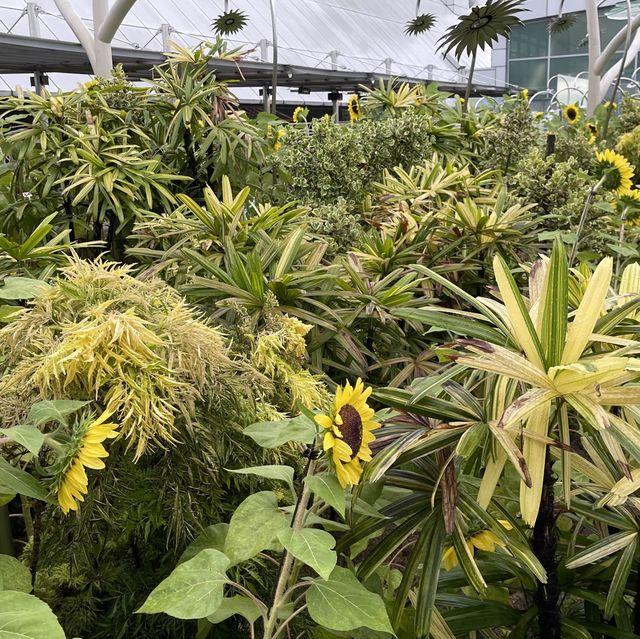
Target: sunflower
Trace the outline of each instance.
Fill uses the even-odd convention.
[[[362,473],[361,461],[371,461],[371,451],[368,445],[376,439],[372,431],[378,428],[379,424],[372,420],[375,412],[365,403],[373,389],[365,387],[359,378],[353,388],[347,381],[346,386],[337,388],[334,405],[328,415],[317,415],[314,420],[326,430],[323,441],[323,447],[335,467],[337,477],[342,487],[358,484]]]
[[[93,422],[86,421],[80,425],[81,433],[74,451],[66,460],[65,468],[56,490],[58,503],[64,514],[68,514],[69,510],[78,510],[77,501],[84,501],[84,496],[88,491],[88,479],[84,468],[101,469],[106,467],[102,459],[109,455],[102,443],[106,439],[116,437],[118,433],[116,432],[117,424],[105,422],[111,415],[112,411],[106,411]]]
[[[494,533],[488,530],[483,530],[472,535],[465,540],[470,555],[473,556],[476,549],[491,553],[495,552],[496,547],[505,547],[505,543]],[[444,569],[448,571],[458,565],[459,561],[454,546],[451,546],[444,551],[442,558],[442,564]],[[499,520],[500,524],[508,530],[512,529],[510,522],[503,520]]]
[[[523,102],[528,103],[529,97],[529,92],[527,88],[523,88],[520,94],[520,96]]]
[[[348,101],[348,110],[350,118],[351,123],[358,121],[362,116],[360,107],[359,98],[357,94],[353,94]]]
[[[621,213],[625,223],[629,225],[640,225],[640,190],[635,189],[631,189],[618,196],[614,204],[615,209]]]
[[[435,17],[430,14],[422,14],[415,17],[415,18],[407,23],[405,27],[405,35],[418,35],[429,31],[435,23]]]
[[[218,16],[211,25],[217,35],[232,35],[242,30],[246,26],[248,19],[246,13],[236,10],[229,10]]]
[[[441,43],[438,48],[445,48],[444,56],[455,47],[455,56],[459,59],[466,49],[467,55],[472,55],[494,42],[498,41],[500,37],[507,37],[511,31],[511,27],[523,23],[516,15],[517,11],[526,10],[522,6],[522,0],[488,0],[485,5],[473,7],[468,15],[460,16],[457,23],[451,26],[440,39]]]
[[[579,106],[576,103],[565,106],[562,112],[564,118],[567,123],[571,126],[575,125],[581,118]]]
[[[596,123],[587,123],[586,127],[589,134],[589,138],[588,140],[589,144],[593,144],[596,142],[598,133],[598,127]]]
[[[600,179],[604,178],[603,185],[605,189],[615,191],[618,196],[626,195],[632,186],[632,179],[634,172],[634,168],[625,157],[612,150],[608,149],[604,151],[596,153],[596,161]]]
[[[293,111],[292,118],[292,123],[298,123],[302,119],[306,121],[306,118],[309,112],[309,108],[299,106]]]
[[[552,34],[557,34],[566,31],[572,27],[575,23],[577,19],[577,15],[574,13],[570,14],[556,16],[550,20],[548,27],[549,32]]]

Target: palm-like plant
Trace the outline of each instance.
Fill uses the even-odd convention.
[[[522,10],[522,0],[488,0],[485,5],[473,7],[470,13],[460,17],[457,23],[450,27],[442,37],[439,49],[444,48],[445,56],[452,48],[458,60],[465,51],[471,58],[471,62],[465,96],[465,104],[467,103],[470,95],[478,50],[497,41],[501,37],[507,37],[511,31],[511,27],[522,23],[516,14]]]

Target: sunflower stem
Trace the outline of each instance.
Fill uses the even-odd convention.
[[[468,79],[466,88],[465,93],[465,101],[463,107],[463,111],[465,114],[468,110],[468,104],[471,94],[473,79],[475,68],[477,55],[477,51],[475,49],[472,55],[470,69],[469,67]]]
[[[591,201],[593,197],[600,187],[604,182],[604,176],[596,185],[591,188],[586,199],[576,232],[576,236],[569,259],[569,267],[570,269],[576,256],[581,238],[586,222]]]
[[[272,639],[275,629],[278,617],[278,612],[281,606],[286,603],[288,582],[293,567],[294,557],[289,551],[286,551],[280,569],[272,603],[264,630],[264,639]],[[311,493],[308,483],[303,481],[303,486],[294,510],[291,526],[292,530],[297,530],[303,527],[304,522]],[[313,475],[317,464],[316,460],[309,457],[304,475],[305,479]]]

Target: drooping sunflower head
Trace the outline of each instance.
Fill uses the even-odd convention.
[[[512,26],[522,24],[517,16],[518,12],[527,10],[522,7],[523,0],[488,0],[485,5],[473,7],[470,13],[459,17],[458,22],[450,27],[440,39],[439,49],[444,47],[446,55],[452,48],[458,60],[464,52],[471,55],[479,49],[498,41],[499,37],[505,37],[509,35]]]
[[[297,106],[292,115],[292,122],[297,123],[302,120],[306,121],[309,111],[307,107]]]
[[[363,383],[359,378],[353,387],[347,382],[344,387],[339,387],[336,392],[334,403],[328,415],[316,415],[315,420],[324,430],[323,447],[330,461],[335,468],[337,478],[343,487],[358,484],[362,473],[361,462],[371,461],[371,451],[368,445],[375,440],[374,430],[381,426],[373,420],[374,412],[367,404],[367,399],[371,393],[371,388],[365,388]]]
[[[634,189],[630,189],[617,197],[614,206],[616,209],[624,218],[625,223],[629,225],[640,225],[640,190]]]
[[[589,135],[589,139],[588,140],[589,144],[593,144],[596,142],[598,133],[598,127],[596,123],[592,122],[586,124],[586,128]]]
[[[572,27],[575,23],[577,19],[577,14],[573,13],[569,14],[559,15],[551,19],[548,26],[548,29],[551,34],[557,34],[566,31]]]
[[[567,123],[571,126],[575,125],[581,119],[580,109],[577,104],[573,103],[564,107],[562,112],[564,118]]]
[[[626,195],[632,186],[632,179],[634,172],[634,168],[625,157],[610,149],[606,149],[605,151],[596,153],[596,158],[597,172],[600,179],[603,179],[603,188],[616,192],[619,196]]]
[[[481,530],[465,538],[465,542],[470,555],[474,556],[476,549],[482,551],[490,553],[496,552],[496,547],[505,548],[505,543],[493,532],[489,530]],[[449,571],[460,563],[454,546],[451,546],[444,551],[442,558],[442,564],[444,569]],[[510,522],[506,520],[498,520],[507,531],[512,529]]]
[[[242,30],[246,25],[248,21],[248,17],[244,12],[232,9],[232,10],[227,11],[217,17],[212,24],[212,27],[217,35],[225,36],[234,34]]]
[[[348,103],[348,110],[350,118],[351,123],[358,121],[362,116],[361,108],[360,106],[358,94],[354,94],[349,97]]]
[[[54,485],[54,489],[58,503],[64,514],[68,514],[69,511],[78,509],[78,502],[84,501],[84,496],[88,491],[88,479],[85,468],[100,470],[105,467],[103,459],[107,457],[108,453],[103,445],[104,440],[117,437],[117,424],[107,422],[113,411],[105,411],[96,419],[83,419],[75,423],[71,439],[66,448],[66,453],[56,466],[55,473],[57,477]]]
[[[405,29],[405,34],[410,35],[410,36],[423,34],[431,29],[435,23],[435,17],[431,14],[422,14],[417,16],[406,24]]]

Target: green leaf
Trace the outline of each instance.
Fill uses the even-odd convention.
[[[638,544],[637,539],[630,543],[621,554],[608,593],[604,613],[605,619],[609,619],[616,613],[618,608],[622,603],[630,573],[633,566],[635,554],[637,549]]]
[[[65,634],[56,617],[47,604],[32,595],[15,591],[1,591],[0,596],[0,639],[65,639]]]
[[[548,366],[556,366],[560,364],[567,334],[568,284],[568,268],[566,255],[563,243],[559,239],[555,240],[548,269],[545,295],[543,305],[541,338]]]
[[[572,557],[566,564],[566,568],[572,570],[585,565],[597,562],[608,556],[621,550],[631,544],[635,543],[638,536],[638,532],[628,532],[624,531],[611,535],[593,544],[584,550]]]
[[[369,592],[350,571],[344,568],[336,567],[328,580],[320,579],[315,579],[307,592],[306,600],[311,618],[318,624],[331,630],[347,631],[362,627],[389,633],[395,635],[389,621],[384,602],[379,595]]]
[[[223,599],[222,603],[215,612],[207,617],[207,620],[213,624],[218,624],[235,615],[239,615],[245,618],[251,623],[255,622],[261,614],[261,612],[254,601],[242,595],[235,596]]]
[[[213,614],[222,603],[224,586],[228,581],[225,572],[229,565],[229,559],[221,552],[211,549],[205,549],[191,559],[180,565],[152,591],[138,613],[153,614],[162,612],[180,619],[199,619]]]
[[[42,280],[20,277],[6,277],[4,280],[4,286],[0,288],[0,299],[15,300],[19,300],[32,299],[37,297],[50,288],[48,284]]]
[[[320,530],[315,530],[306,528],[295,530],[289,528],[281,530],[278,534],[278,540],[294,557],[312,568],[324,579],[329,579],[332,572],[337,562],[337,556],[334,550],[335,540],[333,536],[327,532]]]
[[[36,426],[52,421],[54,421],[62,425],[65,425],[65,417],[77,411],[91,402],[87,401],[61,400],[46,400],[34,404],[31,408],[26,421]]]
[[[17,493],[43,501],[48,501],[48,497],[47,492],[35,478],[28,473],[9,464],[4,458],[0,457],[0,492],[5,493]]]
[[[230,521],[224,551],[234,565],[253,557],[261,551],[272,547],[277,538],[278,533],[289,524],[288,517],[278,507],[276,495],[272,492],[266,491],[252,494],[242,502],[235,511]]]
[[[22,308],[18,306],[4,305],[0,305],[0,322],[5,323],[9,323],[13,321],[19,317]]]
[[[179,563],[182,563],[194,557],[201,551],[205,549],[214,549],[223,552],[226,537],[228,532],[229,524],[225,523],[218,523],[207,527],[184,551],[180,558]]]
[[[277,448],[289,442],[296,442],[308,444],[313,440],[317,432],[317,428],[313,422],[303,415],[294,418],[271,422],[261,422],[253,424],[244,429],[243,433],[251,438],[259,445],[264,448]]]
[[[15,427],[4,429],[0,429],[0,433],[21,445],[34,455],[37,456],[44,442],[44,436],[36,426],[26,425],[20,425]]]
[[[294,474],[294,470],[292,467],[285,465],[266,465],[237,469],[225,469],[229,472],[248,475],[254,475],[269,479],[284,481],[288,483],[291,490],[295,493],[293,482]]]
[[[325,472],[306,477],[304,481],[315,495],[319,497],[326,503],[332,507],[344,518],[346,507],[345,491],[341,486],[334,473]]]
[[[31,576],[29,568],[19,560],[9,555],[0,554],[0,591],[10,590],[30,593],[32,589]]]

